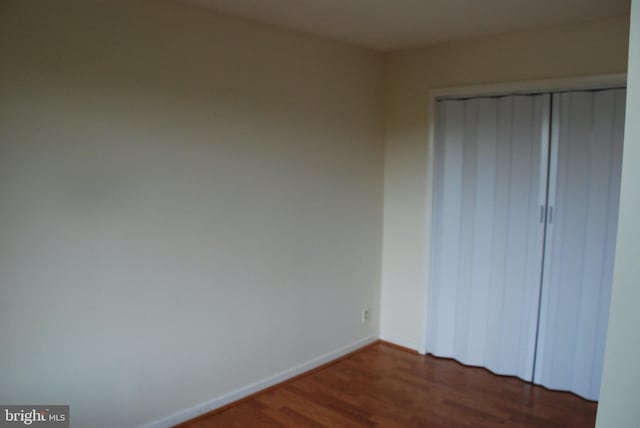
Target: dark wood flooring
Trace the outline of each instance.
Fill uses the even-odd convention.
[[[550,391],[513,378],[496,376],[481,368],[466,367],[452,360],[421,356],[384,343],[376,343],[333,364],[256,395],[234,405],[179,426],[195,428],[231,427],[475,427],[593,427],[595,423],[596,403],[584,400],[569,393]]]

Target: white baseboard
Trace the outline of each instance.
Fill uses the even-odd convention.
[[[281,372],[212,399],[185,410],[180,411],[174,414],[141,426],[140,428],[167,428],[196,417],[221,407],[291,378],[320,366],[374,342],[378,340],[378,336],[371,336],[359,340],[353,343]]]

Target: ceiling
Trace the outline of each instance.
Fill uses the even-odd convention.
[[[628,14],[630,9],[630,0],[187,0],[225,13],[375,49],[387,51],[483,35],[495,34],[565,23],[576,22]]]

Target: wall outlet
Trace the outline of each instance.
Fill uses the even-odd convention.
[[[362,322],[365,323],[370,321],[370,308],[367,307],[362,310]]]

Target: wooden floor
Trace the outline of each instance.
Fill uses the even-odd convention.
[[[567,393],[555,392],[523,382],[515,378],[496,376],[484,369],[466,367],[452,360],[442,359],[410,353],[380,342],[327,367],[267,391],[217,413],[199,418],[181,426],[195,428],[230,427],[475,427],[594,427],[596,404]]]

